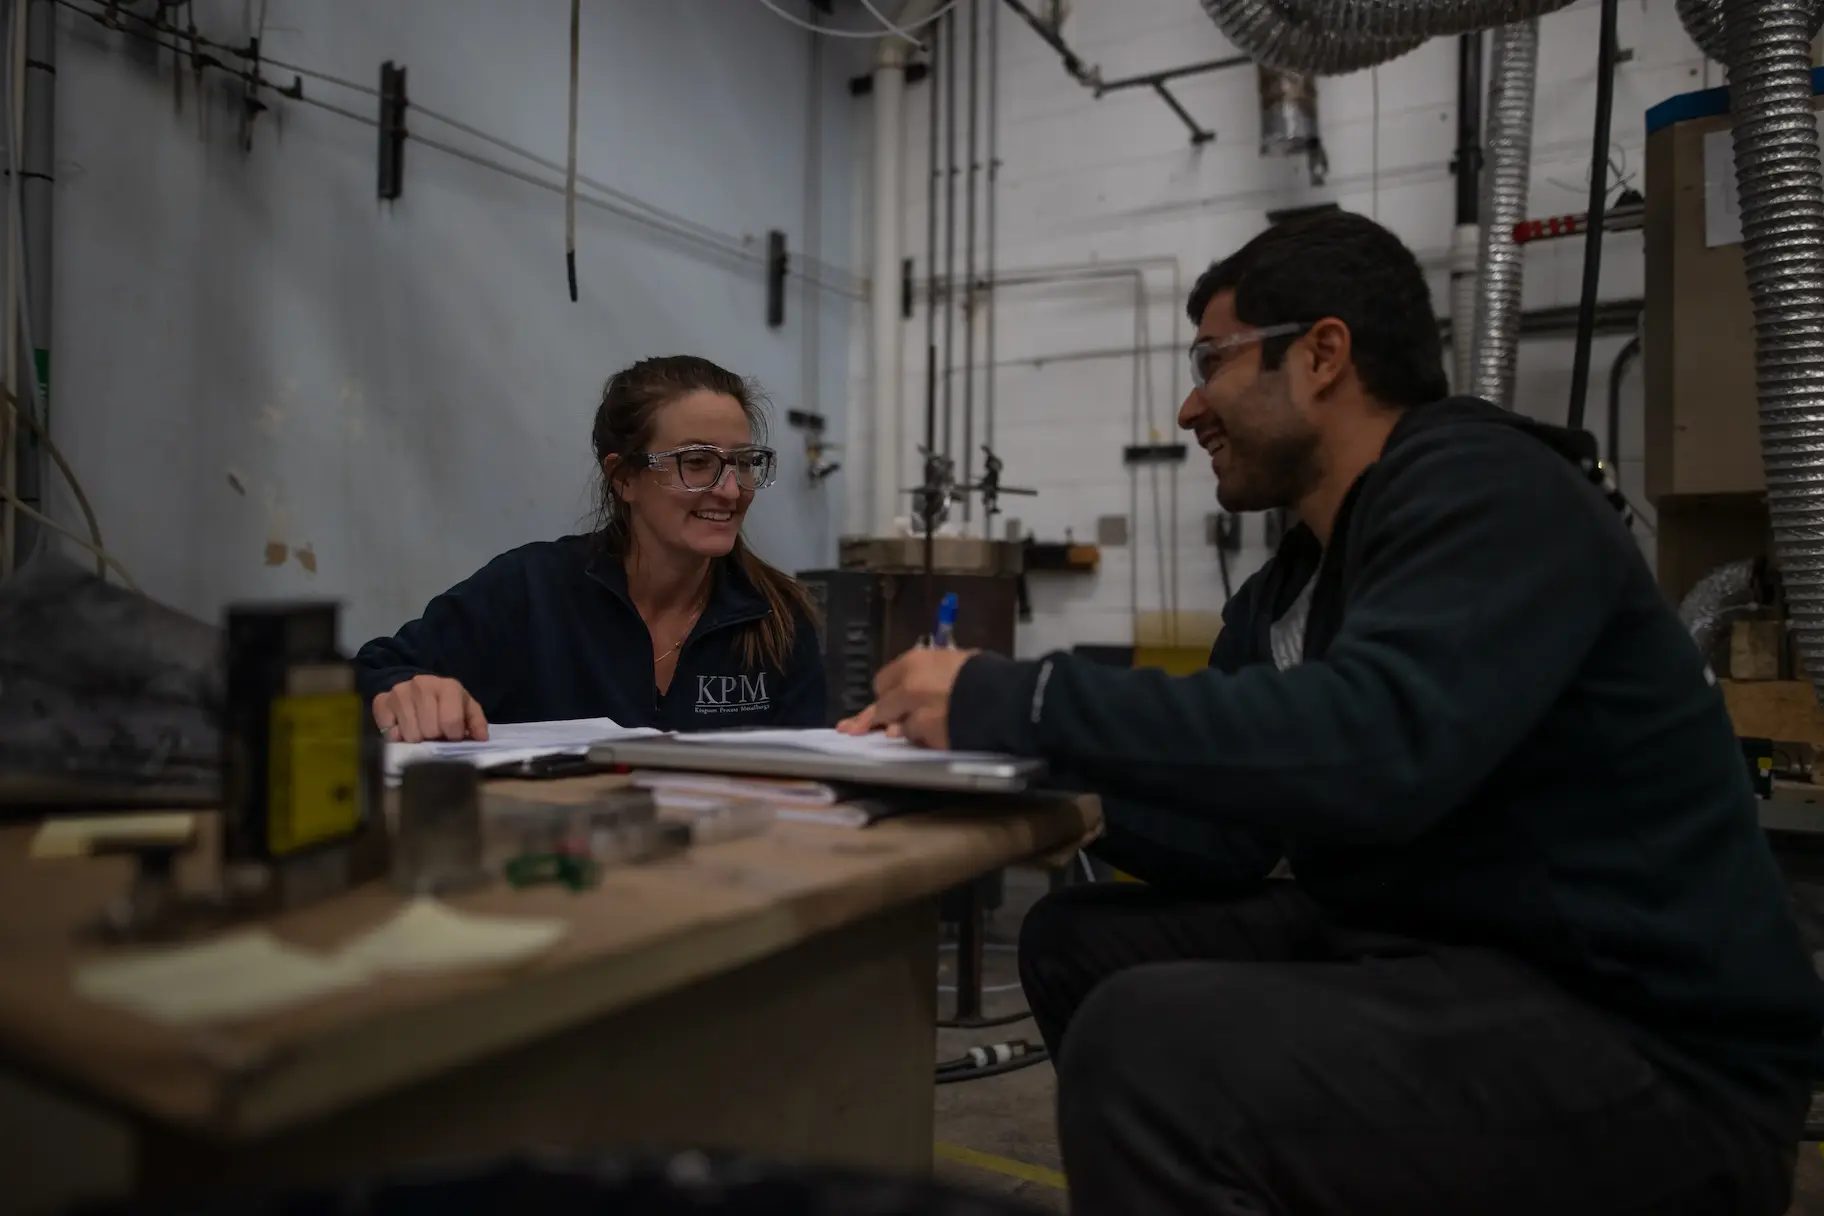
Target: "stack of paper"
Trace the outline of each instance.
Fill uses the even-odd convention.
[[[762,729],[695,732],[676,736],[680,741],[705,744],[800,748],[828,755],[887,763],[925,762],[942,763],[1000,760],[1006,758],[991,753],[944,751],[921,748],[902,738],[890,737],[882,732],[853,735],[827,729]]]
[[[780,809],[811,809],[828,807],[838,800],[836,788],[818,781],[728,776],[684,772],[640,770],[631,775],[634,785],[652,791],[660,810],[700,811],[730,801],[759,801]]]
[[[488,740],[438,741],[408,744],[388,743],[385,750],[385,772],[388,782],[396,785],[404,766],[424,760],[464,760],[478,767],[492,767],[560,755],[585,755],[593,744],[665,734],[655,728],[626,728],[605,717],[559,721],[490,725]]]
[[[649,728],[624,728],[607,717],[562,721],[492,725],[487,741],[446,741],[386,745],[385,771],[389,783],[396,784],[405,765],[427,759],[462,759],[485,769],[553,756],[586,755],[594,744],[630,739],[671,735],[681,741],[710,744],[800,748],[822,754],[882,763],[984,761],[1005,759],[989,753],[928,750],[879,732],[855,737],[832,729],[742,729],[676,733]]]

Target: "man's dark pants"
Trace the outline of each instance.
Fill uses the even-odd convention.
[[[1442,1216],[1778,1216],[1790,1192],[1794,1145],[1774,1143],[1729,1113],[1693,1100],[1657,1073],[1612,1018],[1563,994],[1536,972],[1497,954],[1338,930],[1292,882],[1275,880],[1244,895],[1214,900],[1129,883],[1066,887],[1035,906],[1022,927],[1019,969],[1030,1007],[1058,1069],[1060,1138],[1074,1216],[1438,1213]]]

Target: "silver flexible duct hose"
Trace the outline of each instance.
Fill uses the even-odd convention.
[[[1478,262],[1480,286],[1474,335],[1456,334],[1472,353],[1469,384],[1455,387],[1506,406],[1511,399],[1521,305],[1523,250],[1512,241],[1513,227],[1525,218],[1530,171],[1531,132],[1538,53],[1537,16],[1566,7],[1570,0],[1201,0],[1206,11],[1231,43],[1270,69],[1298,73],[1341,74],[1377,65],[1402,55],[1429,38],[1500,26],[1494,42]]]
[[[1203,0],[1204,8],[1228,39],[1243,53],[1274,69],[1330,75],[1350,73],[1398,58],[1432,37],[1451,35],[1525,21],[1566,7],[1572,0]]]
[[[1486,160],[1481,185],[1481,241],[1478,260],[1478,289],[1468,394],[1511,408],[1521,318],[1525,247],[1513,241],[1513,228],[1525,218],[1529,192],[1534,105],[1538,60],[1538,24],[1536,20],[1507,25],[1496,31],[1493,42],[1484,148]]]
[[[1717,567],[1698,580],[1679,603],[1678,612],[1681,621],[1690,633],[1702,653],[1709,659],[1723,627],[1738,613],[1758,606],[1755,572],[1756,563],[1753,559],[1733,562]]]
[[[1727,61],[1727,51],[1723,20],[1725,0],[1677,0],[1676,10],[1686,30],[1706,56],[1719,62]],[[1808,6],[1810,36],[1815,37],[1824,21],[1824,0],[1813,0]]]
[[[1728,0],[1723,13],[1745,263],[1755,325],[1756,377],[1762,453],[1776,559],[1783,581],[1792,632],[1816,690],[1824,697],[1824,189],[1811,84],[1811,34],[1816,0]]]

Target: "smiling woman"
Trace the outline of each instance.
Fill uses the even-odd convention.
[[[740,528],[757,492],[772,483],[777,457],[762,442],[765,417],[758,386],[703,358],[679,356],[644,360],[610,378],[596,413],[591,437],[602,481],[600,512],[594,532],[514,549],[432,602],[395,636],[369,642],[356,656],[364,694],[372,698],[375,722],[394,740],[486,738],[488,723],[608,717],[622,725],[682,729],[744,725],[824,725],[825,691],[811,600],[797,583],[750,552]]]

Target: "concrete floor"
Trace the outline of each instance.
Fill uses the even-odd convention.
[[[1039,1212],[1068,1212],[1054,1123],[1055,1079],[1051,1065],[1043,1063],[1002,1076],[936,1087],[937,1176],[948,1182],[1019,1201]],[[1024,911],[1046,890],[1046,877],[1035,872],[1010,871],[1003,906],[990,920],[984,1010],[989,1017],[1023,1010],[1012,949]],[[1794,1201],[1786,1216],[1824,1216],[1824,1147],[1808,1143],[1799,1149]],[[1022,1038],[1038,1043],[1031,1021],[985,1031],[939,1030],[938,1060],[956,1058],[971,1046]],[[954,953],[947,949],[941,958],[940,984],[954,984]],[[940,1018],[950,1016],[955,998],[950,991],[939,991]]]

